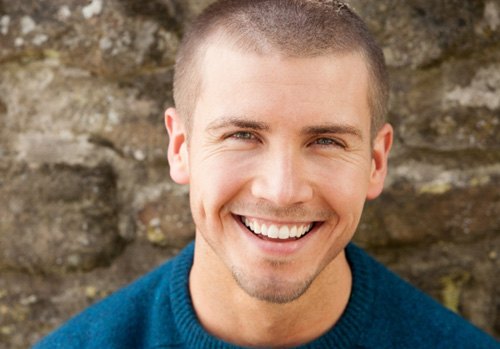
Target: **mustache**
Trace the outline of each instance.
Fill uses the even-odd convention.
[[[277,206],[266,201],[259,201],[251,203],[234,203],[228,208],[230,212],[234,212],[243,214],[247,216],[256,216],[272,217],[287,220],[301,220],[305,219],[314,221],[323,221],[335,216],[335,213],[331,210],[309,208],[302,204],[287,206]]]

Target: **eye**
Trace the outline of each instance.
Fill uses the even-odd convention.
[[[228,137],[229,138],[240,140],[256,140],[257,138],[254,134],[248,131],[241,131],[230,134]]]
[[[321,137],[323,138],[319,138],[313,141],[312,144],[321,146],[322,147],[326,147],[333,146],[335,147],[346,148],[346,146],[342,141],[332,138],[331,138]]]

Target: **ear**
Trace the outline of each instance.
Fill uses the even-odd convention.
[[[378,132],[376,137],[373,142],[372,155],[372,165],[367,195],[367,199],[370,200],[374,199],[379,196],[383,189],[384,183],[386,177],[388,164],[388,158],[390,150],[392,146],[393,138],[393,127],[389,124],[385,124]]]
[[[168,159],[170,167],[170,177],[178,184],[189,184],[189,162],[187,144],[187,136],[184,123],[180,118],[175,108],[168,108],[165,112],[165,125],[169,136],[168,155]]]

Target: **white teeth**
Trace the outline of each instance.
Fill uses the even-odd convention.
[[[278,238],[279,232],[279,231],[276,225],[271,225],[268,230],[268,234],[267,236],[271,238]]]
[[[304,234],[306,230],[306,227],[305,226],[301,226],[298,230],[298,233],[296,233],[300,236]]]
[[[299,238],[306,233],[312,228],[313,224],[301,225],[300,226],[294,225],[291,226],[285,225],[278,226],[273,224],[268,226],[264,224],[260,224],[256,221],[251,221],[245,217],[243,217],[243,222],[253,233],[257,234],[261,234],[270,238],[279,239]]]
[[[268,230],[266,225],[264,223],[261,227],[261,234],[267,236],[267,232]]]
[[[252,231],[253,231],[257,234],[261,234],[261,230],[260,225],[255,222],[254,221],[252,225],[253,227]]]
[[[281,228],[280,226],[278,237],[281,239],[285,239],[289,238],[290,234],[290,231],[288,227],[286,226],[282,226]]]

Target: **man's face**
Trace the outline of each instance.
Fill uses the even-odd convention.
[[[191,208],[196,227],[197,246],[205,246],[208,251],[209,265],[221,268],[221,275],[229,272],[246,293],[256,298],[279,303],[291,301],[302,295],[326,266],[335,259],[351,239],[358,224],[365,200],[377,196],[382,184],[377,173],[384,164],[377,164],[370,143],[370,112],[368,102],[368,74],[363,59],[358,54],[328,55],[310,58],[289,58],[278,55],[259,55],[239,52],[223,45],[212,45],[208,50],[202,64],[202,89],[194,111],[190,139],[184,159],[190,188]]]

